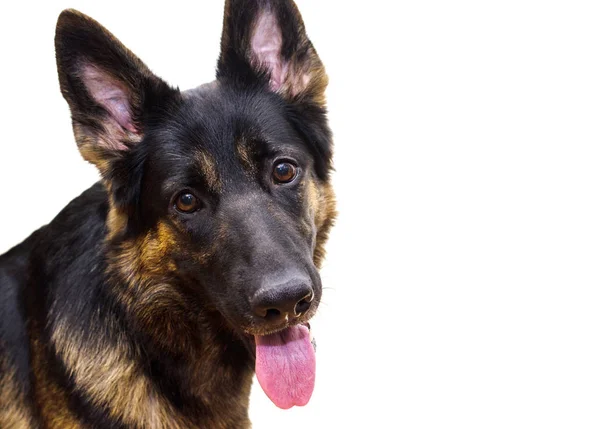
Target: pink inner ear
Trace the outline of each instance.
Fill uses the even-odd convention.
[[[288,64],[283,62],[281,57],[282,39],[282,33],[275,15],[269,11],[262,11],[257,19],[251,41],[251,45],[253,60],[264,67],[270,72],[270,83],[272,91],[278,91],[284,83],[288,69]]]
[[[107,73],[90,64],[85,64],[82,68],[82,77],[85,85],[89,93],[95,101],[108,111],[112,118],[124,129],[134,133],[139,133],[133,122],[131,111],[130,96],[129,92],[124,84]]]

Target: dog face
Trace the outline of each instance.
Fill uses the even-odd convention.
[[[336,211],[329,179],[332,151],[331,135],[325,118],[324,95],[327,80],[323,66],[307,36],[299,13],[292,1],[232,1],[227,1],[216,81],[185,92],[169,87],[98,23],[76,11],[64,11],[57,25],[56,48],[61,90],[70,107],[77,144],[84,158],[97,166],[108,191],[107,241],[118,273],[127,285],[122,295],[139,313],[142,320],[172,324],[174,315],[209,309],[221,315],[231,328],[243,334],[264,335],[307,320],[315,313],[321,296],[321,283],[317,269],[323,256],[323,246]]]

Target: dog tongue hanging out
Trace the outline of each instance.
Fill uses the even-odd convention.
[[[270,399],[280,408],[287,409],[295,405],[302,406],[307,404],[312,394],[315,380],[315,353],[310,338],[309,329],[302,325],[297,325],[279,333],[263,336],[256,336],[256,375],[261,386]]]

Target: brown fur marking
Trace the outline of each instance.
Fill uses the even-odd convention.
[[[84,429],[76,417],[70,410],[68,403],[68,397],[65,391],[58,386],[48,373],[47,366],[47,360],[48,352],[46,348],[37,338],[40,330],[36,328],[31,330],[35,337],[31,342],[32,369],[35,380],[35,401],[39,409],[42,420],[47,428]]]
[[[197,162],[210,190],[214,192],[220,192],[222,188],[222,184],[218,173],[216,163],[212,156],[205,151],[200,149],[199,149],[194,152],[194,157]]]
[[[116,271],[118,278],[122,279],[123,289],[117,292],[118,299],[135,314],[138,327],[148,333],[156,343],[167,350],[185,352],[193,339],[190,334],[195,331],[193,325],[196,321],[192,316],[194,312],[189,303],[180,291],[169,284],[172,278],[177,278],[177,266],[172,254],[183,251],[173,228],[164,222],[159,222],[156,228],[140,238],[121,243],[117,252],[111,254],[112,265],[110,269]],[[188,255],[202,265],[209,256],[208,253]]]
[[[51,341],[77,385],[85,391],[95,405],[108,408],[112,417],[135,427],[153,429],[167,428],[171,429],[188,428],[192,425],[181,417],[154,387],[152,383],[137,364],[140,352],[132,349],[127,339],[117,331],[115,320],[111,330],[118,340],[116,347],[105,341],[103,337],[98,336],[84,340],[75,330],[59,324],[52,333]]]
[[[325,183],[321,184],[315,181],[310,181],[308,187],[308,195],[309,205],[315,213],[315,225],[317,229],[316,242],[313,259],[316,266],[320,268],[325,256],[325,246],[330,230],[334,223],[337,214],[335,196],[331,183]]]
[[[0,428],[27,429],[34,428],[32,413],[18,384],[14,377],[14,373],[7,361],[0,358]]]
[[[239,137],[236,142],[236,153],[239,160],[248,177],[253,178],[256,174],[258,170],[253,158],[252,148],[248,141],[245,137]]]

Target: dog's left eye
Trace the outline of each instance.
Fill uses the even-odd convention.
[[[199,208],[199,199],[192,194],[188,192],[183,192],[175,199],[175,205],[177,209],[181,212],[186,213],[191,213],[195,211]]]
[[[294,180],[297,175],[297,167],[290,162],[279,162],[274,166],[273,173],[273,179],[278,183],[288,183]]]

